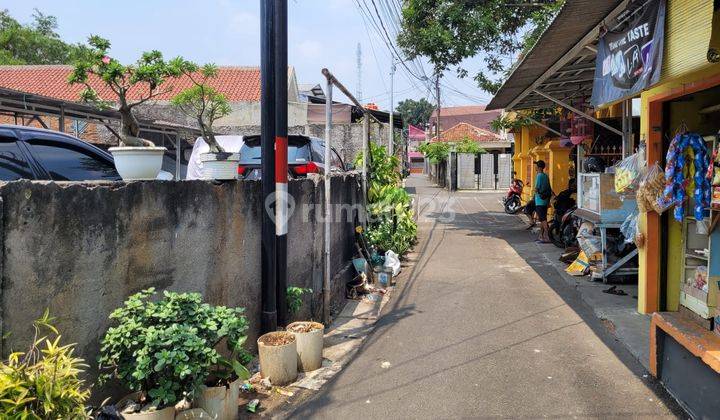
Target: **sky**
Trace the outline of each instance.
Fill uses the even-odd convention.
[[[4,0],[1,7],[9,10],[11,15],[22,22],[30,22],[33,8],[58,18],[58,33],[66,42],[84,42],[90,34],[101,35],[112,42],[111,55],[126,63],[135,61],[142,51],[157,49],[167,57],[181,56],[199,63],[215,63],[219,65],[260,66],[260,0],[129,0],[117,1],[79,0]],[[289,52],[288,63],[296,68],[298,83],[325,84],[320,70],[325,66],[354,94],[358,91],[357,44],[362,44],[362,101],[376,103],[383,109],[389,109],[391,52],[371,25],[366,26],[356,0],[289,0]],[[442,76],[441,101],[443,106],[473,105],[487,103],[491,96],[477,88],[472,78],[458,79],[452,70]],[[434,93],[428,92],[427,83],[416,79],[410,72],[421,77],[421,70],[410,63],[408,71],[398,63],[394,79],[395,105],[401,100],[426,98],[434,103]],[[463,65],[473,74],[481,67],[480,58],[468,59]],[[427,75],[431,74],[431,66],[425,62],[419,64]],[[388,21],[388,31],[393,31]]]

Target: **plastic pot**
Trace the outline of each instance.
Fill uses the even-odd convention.
[[[238,408],[238,401],[242,380],[238,378],[234,382],[230,383],[228,387],[224,386],[209,387],[205,386],[202,387],[198,396],[195,401],[194,405],[206,411],[212,419],[225,420],[237,420],[239,415]]]
[[[164,153],[167,149],[164,147],[112,147],[108,149],[113,156],[116,169],[124,181],[143,180],[155,180],[161,170]]]
[[[298,370],[302,372],[309,372],[320,368],[322,364],[322,353],[324,342],[324,325],[316,322],[309,321],[293,322],[286,329],[295,336],[297,344],[297,356]]]
[[[239,153],[204,153],[199,155],[199,160],[202,164],[202,178],[208,180],[236,180],[239,160]]]
[[[297,377],[298,369],[297,345],[295,336],[288,332],[279,331],[267,333],[257,340],[261,374],[263,378],[268,378],[273,385],[281,386],[286,385],[294,381]]]

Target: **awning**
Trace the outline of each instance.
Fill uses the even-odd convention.
[[[549,107],[556,103],[535,91],[539,91],[564,102],[569,102],[575,98],[589,96],[592,91],[596,50],[594,46],[604,24],[611,25],[613,20],[625,10],[630,0],[567,0],[558,14],[528,54],[516,64],[511,74],[486,108],[512,110]]]

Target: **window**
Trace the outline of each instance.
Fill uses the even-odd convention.
[[[35,179],[18,145],[13,141],[8,141],[6,142],[0,139],[0,180],[5,181],[9,181],[21,179]]]
[[[119,180],[119,176],[112,163],[79,148],[72,148],[68,145],[38,140],[31,141],[33,155],[48,172],[52,180],[59,181],[113,180]]]

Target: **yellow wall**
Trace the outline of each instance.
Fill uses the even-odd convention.
[[[649,99],[656,95],[668,92],[685,84],[702,80],[719,72],[718,64],[710,64],[706,59],[708,45],[712,28],[712,18],[713,2],[708,0],[668,0],[667,7],[664,54],[661,83],[641,94],[641,124],[640,133],[641,139],[647,139],[651,129],[649,121]],[[671,221],[668,225],[660,227],[668,230],[668,257],[665,261],[668,279],[674,279],[680,277],[681,227],[679,223]],[[638,311],[643,312],[647,302],[646,287],[649,280],[659,282],[659,279],[647,279],[646,268],[648,264],[658,264],[661,260],[661,255],[649,255],[643,247],[639,252],[639,276]],[[677,310],[679,302],[679,282],[668,280],[666,290],[659,293],[666,293],[667,310]],[[641,214],[639,220],[640,229],[645,231],[647,226],[645,214]]]

